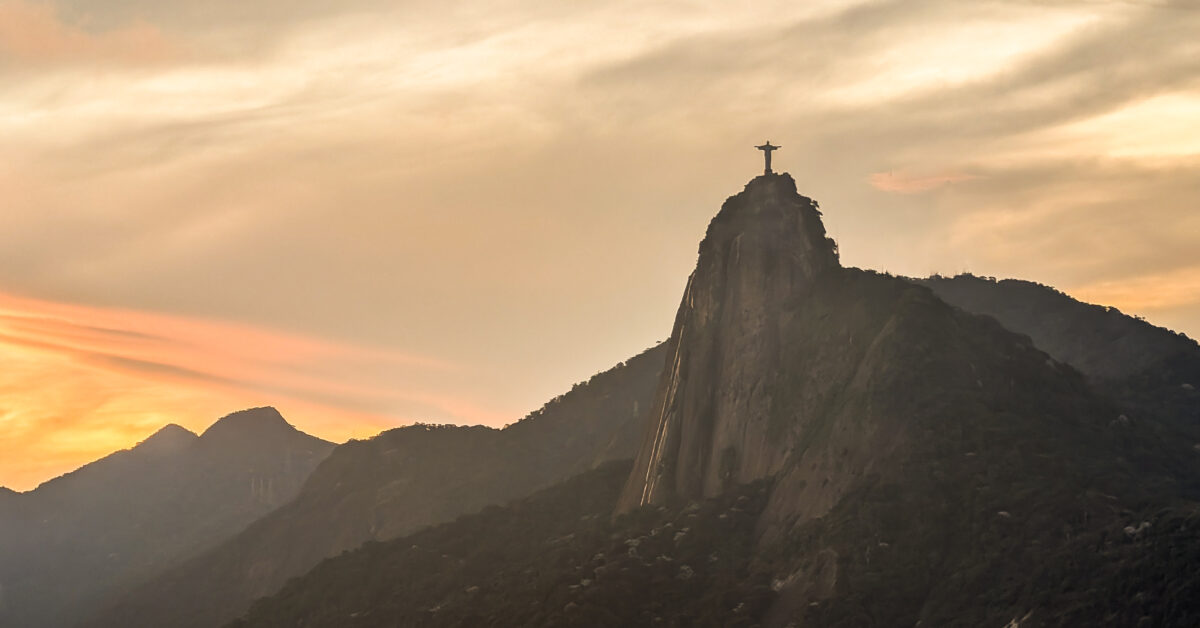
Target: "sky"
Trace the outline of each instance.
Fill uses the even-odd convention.
[[[1016,0],[716,1],[208,0],[0,0],[0,484],[21,491],[176,423],[199,432],[225,413],[272,404],[300,429],[331,440],[361,438],[414,421],[504,426],[586,378],[666,338],[707,221],[762,168],[757,143],[779,143],[773,164],[820,202],[845,264],[913,276],[962,273],[1031,279],[1200,338],[1200,6],[1193,1]]]

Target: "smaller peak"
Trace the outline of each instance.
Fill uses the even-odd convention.
[[[193,437],[197,436],[195,433],[175,423],[171,423],[162,427],[147,439],[148,440],[163,437],[184,437],[189,436]]]
[[[139,452],[155,454],[157,455],[174,453],[189,445],[198,438],[196,434],[176,424],[171,423],[163,427],[147,438],[136,445],[133,449]]]
[[[15,491],[4,486],[0,486],[0,499],[17,495],[20,494]]]
[[[756,256],[767,254],[797,265],[803,275],[810,278],[839,266],[836,242],[827,236],[818,203],[811,198],[797,193],[795,180],[787,173],[766,172],[751,179],[742,191],[726,200],[710,224],[700,245],[701,262],[715,254],[720,258],[740,258],[740,251],[753,251]]]
[[[753,187],[770,186],[784,186],[792,192],[796,192],[796,186],[794,178],[789,173],[785,172],[778,173],[774,172],[759,175],[750,180],[745,187],[748,190]]]
[[[242,437],[246,438],[269,437],[277,435],[293,433],[297,431],[274,407],[267,406],[238,411],[221,418],[201,434],[200,438],[205,440]]]

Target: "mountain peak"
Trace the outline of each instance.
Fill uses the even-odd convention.
[[[231,439],[240,440],[253,440],[266,439],[293,434],[297,432],[274,407],[267,406],[238,411],[221,418],[201,434],[200,438],[206,441]]]
[[[668,357],[635,467],[618,508],[623,511],[641,504],[716,495],[729,485],[766,477],[780,470],[788,451],[777,445],[782,429],[765,418],[780,414],[775,389],[791,385],[779,377],[795,346],[791,346],[798,305],[811,301],[823,277],[840,271],[836,244],[826,234],[817,202],[798,193],[791,175],[768,173],[752,179],[741,193],[728,198],[710,225],[700,246],[697,265],[688,282],[667,347]]]
[[[770,270],[799,273],[805,277],[811,278],[839,265],[836,243],[827,236],[816,201],[798,193],[794,179],[788,173],[770,173],[757,176],[749,182],[741,193],[728,198],[710,224],[700,247],[701,265],[707,256],[721,258],[732,256],[731,262],[737,263],[745,253],[751,255],[752,261],[771,265]]]
[[[139,452],[160,455],[170,454],[180,451],[193,442],[198,438],[196,434],[176,424],[168,424],[157,431],[149,437],[137,444],[133,449]]]

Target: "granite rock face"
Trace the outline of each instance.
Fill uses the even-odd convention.
[[[632,475],[621,497],[620,511],[646,503],[665,504],[675,500],[714,496],[731,485],[773,475],[780,469],[789,448],[782,444],[774,395],[788,357],[784,353],[790,320],[782,314],[804,300],[821,277],[839,268],[835,242],[827,238],[815,201],[797,194],[794,181],[788,174],[768,174],[753,179],[742,193],[729,198],[711,224],[700,246],[697,267],[689,279],[667,348],[668,357]]]
[[[1034,347],[1029,338],[1007,331],[993,319],[972,315],[946,304],[927,288],[892,276],[840,266],[835,243],[827,237],[816,202],[797,193],[790,175],[758,176],[739,194],[728,199],[708,228],[667,345],[667,358],[634,467],[616,510],[621,514],[644,504],[672,506],[719,495],[732,487],[768,477],[775,483],[760,525],[765,539],[829,512],[849,493],[881,477],[899,477],[945,455],[929,448],[952,433],[957,440],[943,445],[966,453],[979,446],[964,435],[990,424],[1013,426],[1010,414],[1029,419],[1029,438],[1080,439],[1032,417],[1077,414],[1081,405],[1097,416],[1115,413],[1093,398],[1081,376]]]

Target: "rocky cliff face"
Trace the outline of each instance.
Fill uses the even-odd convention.
[[[768,174],[753,179],[741,193],[726,200],[700,245],[699,260],[686,289],[667,348],[668,357],[634,469],[620,502],[623,511],[644,503],[664,504],[674,500],[713,496],[731,485],[771,475],[779,470],[789,448],[779,440],[787,437],[773,418],[779,411],[774,395],[787,361],[788,316],[780,316],[805,300],[822,277],[838,268],[836,245],[826,237],[815,202],[797,193],[793,179],[787,174]]]

